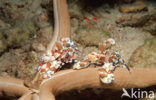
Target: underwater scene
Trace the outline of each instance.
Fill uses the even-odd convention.
[[[0,100],[156,100],[156,0],[0,0]]]

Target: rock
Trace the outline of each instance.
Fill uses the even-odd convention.
[[[8,27],[10,27],[10,25],[6,23],[2,20],[0,20],[0,28],[2,29]]]
[[[46,22],[37,22],[36,25],[38,27],[41,29],[47,27],[51,26],[50,23]]]
[[[0,29],[0,43],[4,45],[0,45],[0,52],[4,52],[6,49],[10,48],[14,48],[19,47],[30,41],[30,39],[34,38],[34,35],[37,33],[36,28],[33,23],[29,20],[26,20],[22,21],[17,21],[15,25],[12,27],[7,27],[4,29]]]
[[[17,65],[18,67],[17,62],[20,62],[18,60],[18,56],[16,55],[12,52],[8,53],[6,53],[1,56],[0,59],[0,63],[1,61],[0,66],[0,73],[4,73],[2,72],[7,73],[11,76],[15,76],[14,77],[16,76],[15,73],[16,75]]]
[[[139,1],[141,2],[136,2],[132,4],[129,4],[123,5],[119,8],[119,12],[120,11],[124,13],[134,13],[144,11],[148,11],[148,9],[147,5],[143,2]]]
[[[127,16],[121,17],[116,20],[116,23],[120,25],[121,26],[126,27],[127,26],[136,27],[140,27],[144,30],[151,33],[151,35],[155,36],[156,34],[156,13],[155,12],[151,12],[153,13],[139,16],[138,15],[134,16],[135,15],[131,16]]]
[[[143,68],[148,67],[156,67],[155,64],[156,66],[156,60],[155,62],[156,56],[156,38],[151,38],[153,39],[148,39],[146,40],[144,45],[141,46],[137,49],[135,51],[132,55],[129,61],[128,65],[134,67],[145,67]]]
[[[111,10],[107,9],[105,9],[105,12],[109,14],[111,13]]]
[[[1,54],[1,53],[7,49],[7,45],[5,40],[1,32],[0,33],[0,56]]]
[[[11,50],[8,52],[3,54],[0,58],[0,73],[5,73],[2,75],[7,75],[8,77],[8,75],[12,77],[15,77],[25,79],[32,79],[34,76],[36,72],[36,67],[39,60],[39,55],[35,52],[34,51],[24,52],[25,51],[21,49],[17,49],[15,50]],[[8,74],[5,74],[6,73]]]
[[[97,47],[100,42],[105,39],[108,38],[108,32],[104,31],[91,30],[87,32],[86,31],[82,31],[79,33],[77,35],[75,39],[76,42],[84,46],[84,47],[91,46],[96,46]]]
[[[156,23],[151,25],[150,25],[146,27],[144,27],[144,31],[145,30],[149,32],[153,35],[156,36]]]
[[[2,40],[0,40],[0,53],[4,51],[6,49],[6,45],[4,44]]]
[[[116,23],[122,25],[120,26],[125,26],[138,27],[145,26],[145,27],[150,25],[156,23],[156,12],[152,12],[151,14],[137,15],[125,16],[121,17],[116,20]]]
[[[6,23],[8,23],[12,25],[15,24],[16,20],[23,20],[25,16],[25,14],[28,9],[25,8],[29,5],[30,6],[32,0],[27,1],[15,0],[2,0],[0,3],[0,9],[1,7],[0,12],[0,19],[4,21]]]
[[[124,25],[124,22],[127,21],[131,21],[132,20],[132,16],[125,16],[127,17],[123,16],[121,17],[117,19],[116,18],[116,22],[115,20],[116,24]]]
[[[45,51],[47,49],[40,43],[37,48],[38,51]]]
[[[49,26],[47,27],[43,27],[45,28],[40,29],[38,37],[40,41],[40,43],[41,43],[46,47],[48,43],[49,43],[52,38],[53,31],[53,27]]]
[[[34,51],[42,52],[46,50],[45,46],[43,46],[43,44],[36,42],[35,41],[32,45],[32,49],[36,50]]]
[[[79,23],[78,19],[74,18],[72,18],[71,21],[71,25],[72,29],[71,27],[71,33],[75,33],[75,32],[78,28],[79,27]]]
[[[142,16],[135,16],[131,17],[133,16],[129,17],[122,17],[116,20],[116,23],[121,25],[122,26],[126,27],[125,26],[137,27],[145,25],[150,19],[152,17],[149,15],[144,15]]]

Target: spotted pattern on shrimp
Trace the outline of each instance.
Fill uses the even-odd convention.
[[[56,48],[53,50],[47,51],[41,58],[40,64],[39,64],[37,68],[43,78],[49,78],[58,70],[63,66],[68,63],[75,63],[73,67],[73,69],[77,70],[80,69],[89,67],[92,64],[96,66],[103,66],[98,70],[99,72],[99,77],[102,83],[109,84],[113,83],[114,79],[114,73],[113,73],[117,67],[126,68],[130,71],[129,67],[126,65],[124,60],[122,59],[121,58],[119,51],[117,51],[110,53],[109,48],[113,45],[115,44],[115,40],[111,38],[108,39],[99,44],[99,51],[97,52],[93,52],[89,54],[79,61],[77,61],[77,60],[79,53],[79,52],[73,41],[72,41],[68,38],[62,38],[60,41],[56,42]]]
[[[73,41],[70,40],[70,38],[62,38],[60,41],[56,42],[56,48],[54,50],[50,50],[48,51],[44,54],[43,55],[41,58],[40,64],[38,65],[37,69],[40,73],[43,78],[50,78],[58,69],[62,68],[62,66],[68,63],[73,63],[77,62],[77,58],[79,53],[78,50]]]
[[[108,50],[111,46],[115,44],[115,40],[111,38],[108,39],[99,44],[99,51],[97,52],[93,52],[89,54],[81,60],[75,64],[74,63],[73,69],[80,69],[84,68],[89,67],[90,64],[98,65],[102,66],[99,70],[99,74],[101,82],[107,84],[109,84],[113,82],[114,80],[114,75],[113,73],[117,67],[126,68],[127,68],[129,72],[130,71],[129,67],[126,65],[123,59],[121,59],[120,53],[117,51],[113,52],[110,54],[109,50]]]

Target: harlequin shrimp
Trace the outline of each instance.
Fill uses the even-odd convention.
[[[111,38],[108,39],[99,44],[99,51],[97,52],[93,52],[89,54],[83,59],[79,61],[75,64],[74,63],[73,69],[80,69],[84,68],[89,67],[90,64],[93,64],[97,66],[98,65],[102,66],[99,70],[99,74],[101,82],[107,84],[109,84],[113,82],[114,80],[114,75],[113,73],[117,67],[127,68],[130,71],[129,67],[125,64],[124,60],[122,60],[120,55],[118,51],[116,51],[110,54],[108,49],[113,45],[115,44],[115,40]]]
[[[115,65],[113,72],[117,67],[126,68],[127,68],[128,71],[130,71],[129,67],[127,66],[128,65],[124,63],[126,62],[122,59],[121,58],[121,57],[118,51],[114,51],[116,52],[113,52],[109,58],[109,62],[112,62],[113,64],[114,67]]]
[[[37,68],[43,78],[50,78],[58,69],[62,68],[62,66],[68,63],[73,63],[77,62],[77,58],[79,53],[78,50],[73,41],[70,40],[70,38],[62,38],[60,41],[56,42],[56,48],[53,50],[48,51],[44,54],[43,55],[41,58],[40,64],[39,64],[38,68]]]
[[[97,52],[93,52],[89,54],[73,66],[73,69],[79,69],[85,67],[86,67],[91,64],[99,65],[103,65],[105,61],[106,62],[107,62],[109,58],[108,52],[109,51],[105,49],[108,48],[110,46],[115,44],[115,43],[114,39],[110,38],[108,40],[104,41],[104,42],[99,44],[99,51]],[[86,62],[87,61],[89,62]]]
[[[99,69],[99,73],[100,79],[102,82],[103,83],[108,84],[113,82],[114,80],[114,76],[113,72],[114,66],[113,67],[112,63],[106,63],[102,66],[103,67]]]

